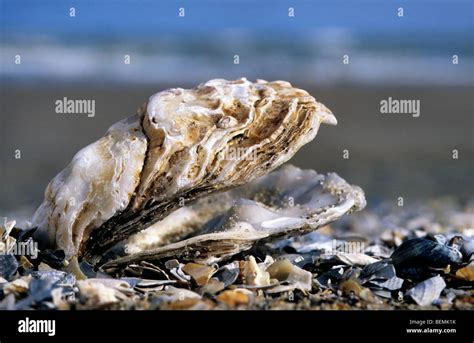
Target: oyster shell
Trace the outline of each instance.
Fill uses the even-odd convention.
[[[162,219],[187,202],[207,194],[241,185],[269,172],[290,159],[299,148],[314,138],[321,123],[336,125],[336,119],[330,111],[306,92],[282,81],[268,82],[260,80],[254,83],[242,79],[234,81],[215,79],[200,85],[194,89],[173,88],[153,95],[137,114],[112,126],[104,137],[79,151],[68,166],[51,181],[46,190],[44,201],[33,217],[33,225],[39,226],[38,235],[43,235],[43,242],[65,251],[67,259],[79,255],[95,263],[99,256],[118,242]]]

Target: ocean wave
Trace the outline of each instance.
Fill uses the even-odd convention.
[[[181,45],[168,41],[158,42],[153,49],[139,45],[94,44],[69,45],[49,40],[34,44],[22,42],[5,43],[1,49],[0,58],[1,65],[0,76],[10,82],[32,82],[44,80],[72,82],[88,82],[161,83],[194,83],[216,77],[229,78],[241,77],[269,79],[287,79],[296,82],[384,84],[435,85],[473,85],[474,56],[468,55],[460,55],[458,64],[453,64],[452,54],[427,51],[383,50],[361,48],[355,44],[342,45],[334,44],[326,49],[320,44],[315,44],[296,49],[291,48],[290,43],[269,45],[265,48],[258,44],[243,40],[233,44],[197,44]],[[15,55],[21,55],[21,64],[14,64]],[[349,58],[349,63],[344,65],[343,60],[345,53]],[[126,54],[130,56],[130,64],[124,63]],[[239,55],[239,64],[235,64],[235,55]]]

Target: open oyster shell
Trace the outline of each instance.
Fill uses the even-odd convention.
[[[299,148],[314,138],[321,123],[336,124],[336,119],[330,111],[306,92],[282,81],[253,83],[243,79],[232,81],[216,79],[200,85],[194,89],[170,89],[153,95],[137,114],[112,126],[104,137],[79,151],[68,166],[51,181],[45,192],[45,200],[33,217],[33,225],[40,227],[38,232],[45,243],[65,251],[67,259],[78,256],[94,262],[106,251],[117,243],[161,220],[185,203],[217,191],[223,191],[246,183],[269,172],[290,159]]]
[[[182,261],[192,261],[208,264],[218,262],[239,252],[251,248],[255,243],[268,241],[292,235],[310,232],[337,219],[346,213],[364,208],[366,203],[363,192],[359,187],[350,185],[334,173],[321,175],[312,170],[302,170],[291,165],[285,165],[277,170],[250,183],[233,189],[221,194],[199,199],[194,204],[176,211],[163,221],[129,239],[129,251],[133,254],[107,263],[102,268],[109,273],[125,265],[144,260],[152,261],[175,257]],[[153,248],[153,245],[159,245],[169,237],[174,237],[185,232],[190,228],[197,228],[192,237],[159,247]]]

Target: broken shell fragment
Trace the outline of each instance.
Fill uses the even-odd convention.
[[[0,254],[0,277],[5,278],[3,279],[9,280],[14,276],[17,271],[19,265],[14,255],[10,254]]]
[[[32,278],[29,274],[28,276],[24,276],[13,281],[3,286],[3,292],[7,295],[12,293],[17,295],[18,294],[23,294],[27,293],[29,286],[29,284]]]
[[[192,300],[199,300],[202,298],[201,295],[187,289],[177,288],[173,286],[167,285],[164,290],[157,292],[157,297],[160,303],[166,303],[171,304],[177,302]]]
[[[198,290],[202,294],[210,294],[212,295],[217,293],[225,289],[225,284],[214,277],[213,277],[208,281],[209,282]]]
[[[395,276],[387,280],[374,280],[369,283],[369,288],[380,288],[386,290],[392,291],[397,290],[401,288],[404,282],[404,280]]]
[[[215,276],[219,281],[223,283],[225,287],[226,287],[232,284],[236,281],[239,276],[240,272],[240,268],[238,260],[233,262],[225,265],[219,268],[220,269],[216,272]]]
[[[179,262],[178,266],[174,267],[175,268],[170,269],[170,273],[173,278],[180,284],[184,285],[188,285],[190,282],[192,278],[191,276],[185,273],[182,269],[185,265]]]
[[[117,294],[116,290],[115,290],[100,283],[95,283],[88,280],[79,280],[77,283],[81,295],[88,299],[92,299],[88,303],[95,306],[101,306],[110,304],[118,301]]]
[[[226,290],[220,293],[216,298],[219,302],[226,304],[230,308],[235,308],[241,305],[247,305],[251,303],[253,299],[254,295],[251,291],[243,288],[237,288],[232,290]]]
[[[3,225],[0,225],[0,239],[1,241],[5,241],[10,234],[16,223],[16,221],[14,220],[12,221],[7,222]]]
[[[348,296],[352,294],[359,296],[365,289],[360,283],[353,279],[343,280],[339,285],[339,288],[341,291],[343,295]]]
[[[293,268],[293,266],[289,260],[287,259],[284,259],[277,261],[268,267],[267,271],[269,272],[271,278],[277,279],[278,281],[282,281],[286,280],[289,276]]]
[[[268,293],[275,293],[293,290],[298,289],[304,291],[310,291],[312,287],[312,276],[311,272],[305,270],[294,265],[287,259],[281,259],[272,264],[267,270],[270,275],[270,277],[276,279],[281,282],[281,285],[277,286],[266,291]]]
[[[333,255],[329,254],[322,256],[321,260],[326,262],[333,261],[336,263],[341,264],[359,266],[363,266],[370,265],[378,261],[378,260],[370,256],[363,253],[351,253],[337,252]]]
[[[94,278],[90,279],[77,281],[77,285],[79,289],[80,295],[85,301],[80,307],[86,309],[91,309],[100,308],[124,300],[126,296],[132,294],[132,290],[127,282],[123,280]]]
[[[248,182],[271,171],[291,158],[297,150],[314,138],[321,123],[335,125],[337,121],[331,112],[306,92],[282,81],[268,82],[262,80],[252,83],[243,78],[235,81],[218,79],[209,81],[193,89],[174,88],[153,95],[135,116],[123,120],[112,126],[104,137],[79,151],[68,166],[51,181],[46,190],[44,201],[33,216],[33,225],[39,227],[38,236],[55,248],[64,250],[68,259],[77,255],[96,262],[100,255],[118,242],[162,219],[182,204],[207,194],[228,189]]]
[[[382,289],[392,291],[400,289],[402,287],[404,280],[396,276],[396,272],[394,266],[386,261],[380,261],[373,264],[368,265],[363,268],[359,277],[360,282],[373,290],[376,289]]]
[[[75,293],[71,291],[67,292],[62,288],[54,288],[51,293],[52,301],[55,307],[59,310],[68,310],[72,307],[68,299],[74,299]]]
[[[422,306],[426,306],[430,305],[439,298],[440,294],[446,286],[444,279],[438,275],[420,283],[407,291],[406,295],[414,300],[418,305]]]
[[[167,273],[157,266],[152,264],[145,261],[143,261],[138,264],[134,264],[127,266],[124,272],[129,276],[134,276],[142,278],[161,279],[169,279]]]
[[[458,279],[471,282],[474,282],[474,262],[470,262],[468,265],[458,270],[457,270],[455,275]]]
[[[216,271],[216,269],[205,265],[201,265],[196,263],[187,263],[182,269],[186,274],[190,275],[195,282],[198,286],[204,286],[209,281],[212,276]]]
[[[163,308],[165,309],[172,310],[188,310],[199,311],[208,310],[213,307],[213,303],[208,300],[194,299],[188,299],[180,300],[170,303],[166,304]]]
[[[270,276],[268,272],[267,272],[257,264],[254,256],[249,256],[248,261],[242,261],[240,265],[242,279],[244,284],[252,286],[266,286],[270,284]]]

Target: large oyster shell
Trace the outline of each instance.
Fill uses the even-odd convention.
[[[243,79],[232,81],[215,79],[188,90],[179,88],[171,89],[153,95],[137,114],[112,126],[103,138],[81,150],[67,167],[52,180],[45,193],[45,200],[33,217],[33,224],[39,227],[45,241],[56,248],[64,250],[68,259],[79,254],[92,261],[118,242],[162,219],[178,207],[206,194],[239,186],[267,173],[287,161],[302,146],[314,138],[321,123],[336,124],[336,119],[328,109],[303,90],[295,88],[283,81],[253,83]]]
[[[151,261],[174,257],[182,261],[193,261],[208,264],[218,262],[239,252],[248,249],[257,242],[274,240],[282,237],[310,232],[337,219],[346,213],[364,208],[366,203],[363,192],[359,187],[351,185],[334,173],[321,175],[312,170],[302,170],[291,165],[285,165],[277,170],[250,183],[233,189],[221,194],[199,199],[194,204],[184,207],[168,216],[165,220],[157,223],[150,228],[136,235],[129,240],[129,251],[131,255],[106,263],[103,267],[106,271],[111,272],[120,267],[134,262],[146,260]],[[192,237],[162,246],[152,247],[163,243],[169,235],[181,233],[190,228],[195,228]]]

